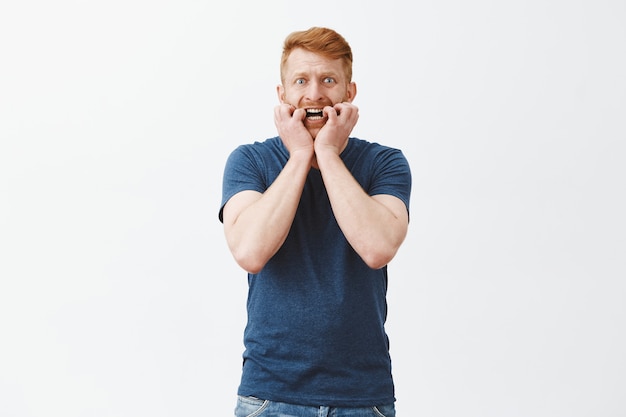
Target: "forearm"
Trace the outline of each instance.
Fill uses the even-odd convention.
[[[375,269],[382,267],[392,260],[406,235],[408,224],[408,217],[405,206],[400,200],[390,196],[369,196],[363,189],[348,170],[339,156],[331,153],[324,155],[317,154],[317,160],[335,217],[346,238],[353,248],[369,266]]]
[[[310,161],[295,157],[288,161],[283,170],[267,190],[262,194],[254,193],[250,194],[242,193],[233,197],[224,209],[224,222],[226,238],[230,249],[235,259],[240,266],[251,273],[257,273],[278,250],[284,242],[289,231],[298,206],[305,180],[310,168]]]

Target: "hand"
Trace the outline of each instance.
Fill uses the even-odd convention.
[[[296,109],[293,105],[283,103],[275,107],[274,114],[274,121],[280,137],[290,154],[290,156],[297,152],[307,152],[311,158],[314,152],[313,143],[313,139],[311,135],[304,125],[303,121],[307,112],[303,109]]]
[[[342,152],[347,144],[349,136],[357,122],[359,116],[357,107],[350,103],[345,102],[338,103],[333,106],[326,106],[323,110],[328,119],[326,123],[320,130],[316,137],[314,144],[315,152],[318,153],[326,150],[330,150],[338,155]]]

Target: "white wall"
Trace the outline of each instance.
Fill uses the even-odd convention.
[[[320,24],[337,29],[353,44],[360,119],[354,135],[402,148],[412,165],[414,180],[410,233],[404,246],[390,266],[389,329],[397,388],[399,416],[614,417],[626,415],[626,337],[625,190],[626,88],[626,4],[617,0],[503,2],[499,1],[349,2],[231,1],[227,2],[119,0],[107,1],[4,1],[0,7],[0,415],[11,417],[231,416],[240,369],[246,288],[245,275],[229,256],[217,217],[224,159],[236,145],[276,135],[272,119],[281,43],[289,32]]]

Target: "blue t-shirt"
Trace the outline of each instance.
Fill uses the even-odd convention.
[[[351,247],[337,224],[319,170],[310,169],[291,229],[283,245],[258,274],[248,274],[247,324],[244,333],[243,372],[237,394],[302,405],[360,407],[394,403],[395,399],[388,339],[384,326],[387,314],[387,267],[375,270],[368,267]],[[408,162],[400,150],[351,137],[341,157],[350,172],[369,195],[386,194],[396,196],[404,202],[408,211],[411,186],[411,175]],[[235,194],[244,190],[266,191],[286,164],[289,155],[280,138],[275,138],[240,146],[229,155],[224,172],[222,202],[219,215],[221,221],[224,204]]]

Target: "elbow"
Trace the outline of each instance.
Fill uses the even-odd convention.
[[[255,254],[243,251],[232,251],[233,257],[236,263],[243,269],[247,272],[251,274],[256,274],[260,272],[263,268],[267,262],[267,259],[258,254]]]
[[[361,257],[368,267],[372,269],[380,269],[387,265],[395,256],[397,252],[397,248],[392,249],[382,250],[373,250],[365,253],[361,255]]]
[[[368,267],[372,269],[378,269],[382,268],[391,262],[396,255],[404,239],[405,234],[389,239],[385,241],[367,245],[366,247],[363,247],[359,254]]]
[[[266,263],[255,262],[251,260],[243,259],[239,259],[235,258],[235,260],[240,267],[241,268],[247,272],[251,274],[256,274],[260,272],[263,268],[265,264]]]
[[[261,239],[249,238],[237,240],[234,239],[228,240],[228,245],[231,253],[234,259],[239,266],[250,274],[257,274],[264,268],[268,261],[272,258],[279,248],[274,246],[270,243],[261,241]]]
[[[259,264],[255,263],[248,263],[237,261],[238,265],[244,270],[250,274],[255,274],[259,273],[262,269],[264,265]]]

